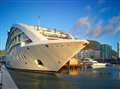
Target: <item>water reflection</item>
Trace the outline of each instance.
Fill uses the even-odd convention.
[[[95,69],[89,69],[85,70],[77,69],[72,69],[68,71],[66,70],[65,69],[63,73],[50,74],[46,74],[34,73],[20,71],[10,70],[9,71],[19,88],[20,89],[120,89],[120,69],[117,67],[107,67],[109,68]]]
[[[68,86],[70,86],[69,83],[67,83],[65,79],[61,77],[60,78],[61,74],[60,76],[56,76],[55,74],[46,74],[34,73],[18,71],[13,70],[9,70],[10,73],[16,82],[17,86],[18,84],[19,89],[67,89],[67,88],[71,89],[72,88]]]

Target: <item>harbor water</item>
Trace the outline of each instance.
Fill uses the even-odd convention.
[[[25,72],[16,70],[10,70],[9,68],[9,73],[10,73],[12,77],[19,89],[120,89],[120,66],[111,67],[95,69],[91,69],[79,70],[80,69],[74,70],[75,69],[69,70],[68,74],[61,73],[49,74],[45,74],[29,72]]]

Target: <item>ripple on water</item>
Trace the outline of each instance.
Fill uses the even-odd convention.
[[[69,73],[71,74],[58,74],[60,73],[54,74],[43,74],[37,73],[25,72],[21,71],[9,70],[9,71],[19,88],[20,89],[120,89],[120,68],[118,67],[106,67],[108,68],[96,69],[82,70],[70,70]]]

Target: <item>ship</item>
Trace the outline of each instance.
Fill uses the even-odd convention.
[[[62,31],[57,31],[56,29],[52,28],[46,28],[41,26],[22,24],[24,23],[18,23],[20,24],[16,24],[12,25],[8,33],[8,36],[6,44],[6,48],[5,48],[7,53],[6,58],[6,67],[13,69],[27,70],[36,71],[48,71],[56,72],[60,70],[64,65],[70,61],[73,56],[74,56],[87,45],[90,43],[86,40],[83,40],[77,39],[69,33],[66,33]]]

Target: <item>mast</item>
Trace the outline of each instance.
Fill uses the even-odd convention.
[[[37,30],[39,30],[40,22],[40,16],[38,16],[38,19]]]

